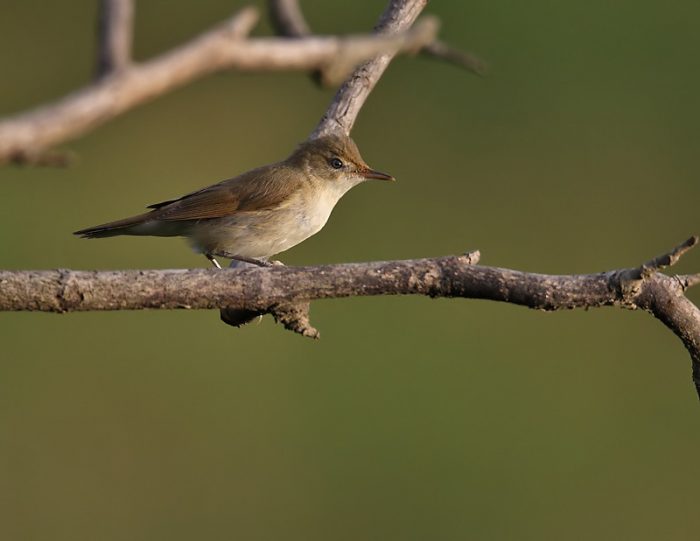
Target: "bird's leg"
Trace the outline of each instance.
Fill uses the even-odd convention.
[[[232,259],[248,263],[262,267],[269,267],[274,265],[265,259],[251,258],[235,256],[230,259]]]
[[[213,255],[209,253],[204,253],[205,257],[218,269],[221,270],[222,268],[218,262],[213,256]]]
[[[226,252],[222,252],[220,251],[215,254],[229,259],[249,263],[257,266],[264,267],[274,266],[275,264],[263,259],[254,258],[250,258],[233,254]]]

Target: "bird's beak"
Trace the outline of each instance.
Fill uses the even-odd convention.
[[[362,176],[366,179],[372,179],[390,181],[395,181],[396,179],[392,176],[388,174],[381,172],[368,168],[361,170]]]

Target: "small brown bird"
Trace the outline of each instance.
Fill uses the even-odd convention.
[[[373,170],[364,162],[354,141],[348,137],[333,135],[304,142],[284,161],[254,169],[238,176],[188,194],[180,198],[166,201],[148,206],[153,210],[139,215],[74,232],[83,238],[98,238],[122,235],[157,236],[186,236],[195,250],[202,253],[215,265],[221,268],[214,256],[218,256],[267,266],[267,259],[296,245],[322,229],[336,203],[349,189],[369,179],[394,180],[393,176]]]

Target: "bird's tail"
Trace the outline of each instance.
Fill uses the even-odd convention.
[[[144,213],[139,215],[99,225],[73,232],[81,238],[100,238],[124,235],[140,235],[149,234],[144,227],[151,220],[148,213]]]

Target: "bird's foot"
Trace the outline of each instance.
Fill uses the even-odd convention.
[[[238,256],[233,256],[229,258],[233,260],[249,263],[261,267],[268,267],[272,266],[272,263],[266,260],[262,259],[254,258],[250,258]]]
[[[230,259],[247,263],[262,267],[268,267],[280,265],[282,263],[275,261],[271,262],[265,259],[251,258],[230,253],[226,252],[217,252],[216,255]]]

